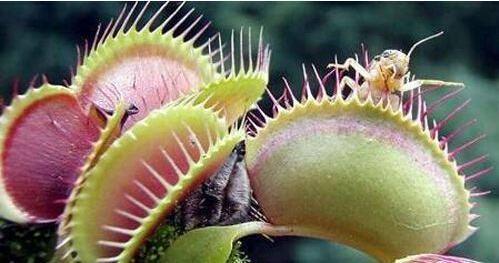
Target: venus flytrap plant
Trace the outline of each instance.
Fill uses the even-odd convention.
[[[460,105],[441,121],[432,121],[430,115],[435,108],[453,98],[461,90],[453,90],[428,107],[420,89],[385,96],[369,88],[381,85],[360,85],[361,78],[343,77],[342,64],[322,78],[313,66],[314,81],[310,81],[305,67],[302,94],[297,98],[286,80],[281,97],[268,93],[273,105],[271,115],[267,114],[259,107],[247,113],[266,89],[271,51],[263,43],[261,30],[255,59],[252,52],[251,30],[240,30],[238,46],[233,31],[229,51],[225,53],[219,34],[197,45],[210,23],[193,32],[203,16],[189,22],[193,9],[181,16],[183,3],[178,5],[164,4],[147,20],[148,6],[147,2],[141,7],[123,8],[117,19],[98,31],[92,44],[85,46],[69,88],[44,85],[14,100],[1,117],[0,140],[0,216],[19,222],[59,221],[59,241],[54,262],[183,262],[240,263],[248,261],[237,252],[237,239],[254,234],[307,236],[342,243],[363,251],[382,262],[474,262],[470,260],[441,255],[473,233],[470,198],[484,193],[470,193],[464,186],[465,180],[479,177],[490,169],[465,177],[463,172],[486,158],[480,157],[459,165],[454,161],[457,154],[477,142],[482,136],[449,151],[448,143],[461,133],[461,128],[442,136],[443,127],[468,103]],[[33,191],[44,198],[34,202],[23,196],[25,182]],[[402,83],[410,80],[394,74]],[[313,82],[317,84],[317,94],[312,93]],[[370,62],[366,55],[364,68],[368,68]],[[361,63],[351,60],[357,69]],[[47,146],[55,140],[57,147]],[[60,156],[70,156],[63,162]]]

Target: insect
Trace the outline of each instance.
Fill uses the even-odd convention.
[[[333,63],[328,65],[328,68],[333,68],[347,70],[351,67],[365,80],[360,84],[348,76],[342,77],[339,87],[341,91],[346,85],[354,91],[352,92],[358,92],[359,97],[365,99],[370,93],[375,102],[387,97],[392,106],[398,106],[400,100],[399,93],[427,86],[456,86],[463,87],[464,83],[448,82],[439,80],[427,79],[420,79],[410,80],[409,64],[411,55],[417,46],[429,40],[438,37],[445,32],[440,32],[423,39],[417,42],[412,46],[407,54],[403,53],[402,51],[390,49],[384,51],[379,55],[375,56],[367,68],[361,65],[357,59],[349,58],[342,64]]]
[[[248,177],[244,160],[245,150],[244,142],[240,142],[235,148],[220,169],[187,198],[177,210],[176,215],[176,220],[180,222],[186,230],[201,227],[213,225],[225,225],[239,223],[248,220],[251,206],[251,192]]]

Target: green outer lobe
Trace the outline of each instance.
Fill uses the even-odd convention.
[[[370,102],[362,105],[356,100],[348,102],[338,100],[333,102],[308,100],[305,104],[281,113],[253,138],[247,141],[247,163],[255,194],[266,215],[272,223],[291,227],[300,235],[320,237],[347,244],[365,251],[382,261],[388,262],[410,254],[443,252],[449,246],[462,241],[468,234],[468,193],[464,188],[463,179],[456,174],[454,164],[448,161],[438,147],[416,123],[403,119],[401,115],[375,106]],[[394,137],[400,136],[414,145],[415,153],[369,136],[376,127],[387,127]],[[338,130],[335,121],[342,117],[358,130]],[[426,158],[434,161],[434,165],[426,166],[419,162]],[[438,167],[436,174],[422,167]],[[330,125],[323,123],[330,121]]]
[[[235,121],[249,109],[255,102],[259,100],[265,89],[267,82],[266,73],[257,71],[250,70],[248,73],[244,72],[236,76],[224,78],[214,82],[210,83],[202,88],[199,92],[195,94],[195,103],[199,103],[203,102],[206,107],[213,107],[213,110],[221,112],[221,116],[225,117],[228,123],[232,123]]]
[[[202,105],[194,106],[180,104],[154,111],[145,119],[135,125],[114,143],[90,172],[86,182],[77,198],[77,202],[74,208],[70,234],[72,238],[75,250],[83,262],[93,262],[101,258],[119,255],[116,260],[126,262],[131,258],[138,247],[142,244],[149,233],[174,207],[176,203],[182,200],[191,188],[197,185],[214,172],[229,154],[237,142],[243,139],[242,131],[235,130],[231,134],[226,133],[227,126],[223,120],[217,118],[213,112],[202,107]],[[142,156],[143,160],[150,161],[148,155],[153,156],[152,152],[148,153],[152,146],[162,145],[167,149],[172,143],[176,144],[172,138],[167,136],[169,130],[175,130],[183,142],[193,139],[182,131],[182,122],[191,125],[194,131],[199,131],[196,126],[209,127],[212,136],[216,136],[211,147],[200,135],[201,144],[205,147],[205,154],[194,153],[194,162],[189,165],[177,163],[186,174],[176,183],[169,180],[173,175],[164,175],[172,187],[161,199],[160,203],[154,206],[149,214],[143,216],[144,222],[135,228],[133,236],[125,240],[121,239],[120,242],[127,241],[125,248],[117,250],[107,250],[97,244],[98,240],[116,241],[117,235],[110,239],[102,228],[103,224],[116,225],[116,215],[113,210],[129,201],[122,198],[124,188],[130,190],[131,178],[123,178],[133,169],[137,156]],[[182,162],[177,155],[171,157],[177,162]],[[153,192],[159,193],[157,188]],[[91,220],[95,224],[88,224]]]
[[[197,229],[191,231],[178,238],[166,252],[160,260],[160,262],[169,263],[169,262],[184,263],[202,262],[207,263],[225,263],[229,257],[233,247],[233,243],[244,230],[239,225],[230,226],[220,227],[220,226]]]
[[[238,239],[253,234],[264,233],[274,235],[279,235],[288,234],[288,229],[281,227],[275,227],[263,222],[249,222],[240,224],[228,226],[219,226],[207,227],[193,230],[181,236],[167,249],[160,262],[166,263],[170,262],[183,263],[192,263],[196,262],[213,263],[223,263],[227,262],[233,247],[233,243]]]

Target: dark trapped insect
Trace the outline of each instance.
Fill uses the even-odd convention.
[[[176,215],[177,219],[186,230],[188,230],[199,227],[214,225],[228,225],[247,221],[250,217],[249,213],[251,205],[251,191],[249,181],[244,162],[245,148],[244,142],[240,142],[235,148],[216,174],[212,176],[187,198],[177,210]]]

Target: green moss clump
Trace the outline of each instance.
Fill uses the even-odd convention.
[[[227,259],[227,263],[248,263],[252,262],[250,260],[244,253],[241,249],[241,243],[240,241],[236,241],[238,242],[234,243],[234,246],[228,260]]]
[[[0,220],[0,262],[49,262],[54,252],[56,243],[56,224],[44,224],[22,225],[2,220]]]
[[[182,234],[178,227],[169,224],[165,224],[160,226],[141,248],[135,257],[131,262],[142,263],[151,263],[158,262],[164,252],[173,242],[177,238]]]

